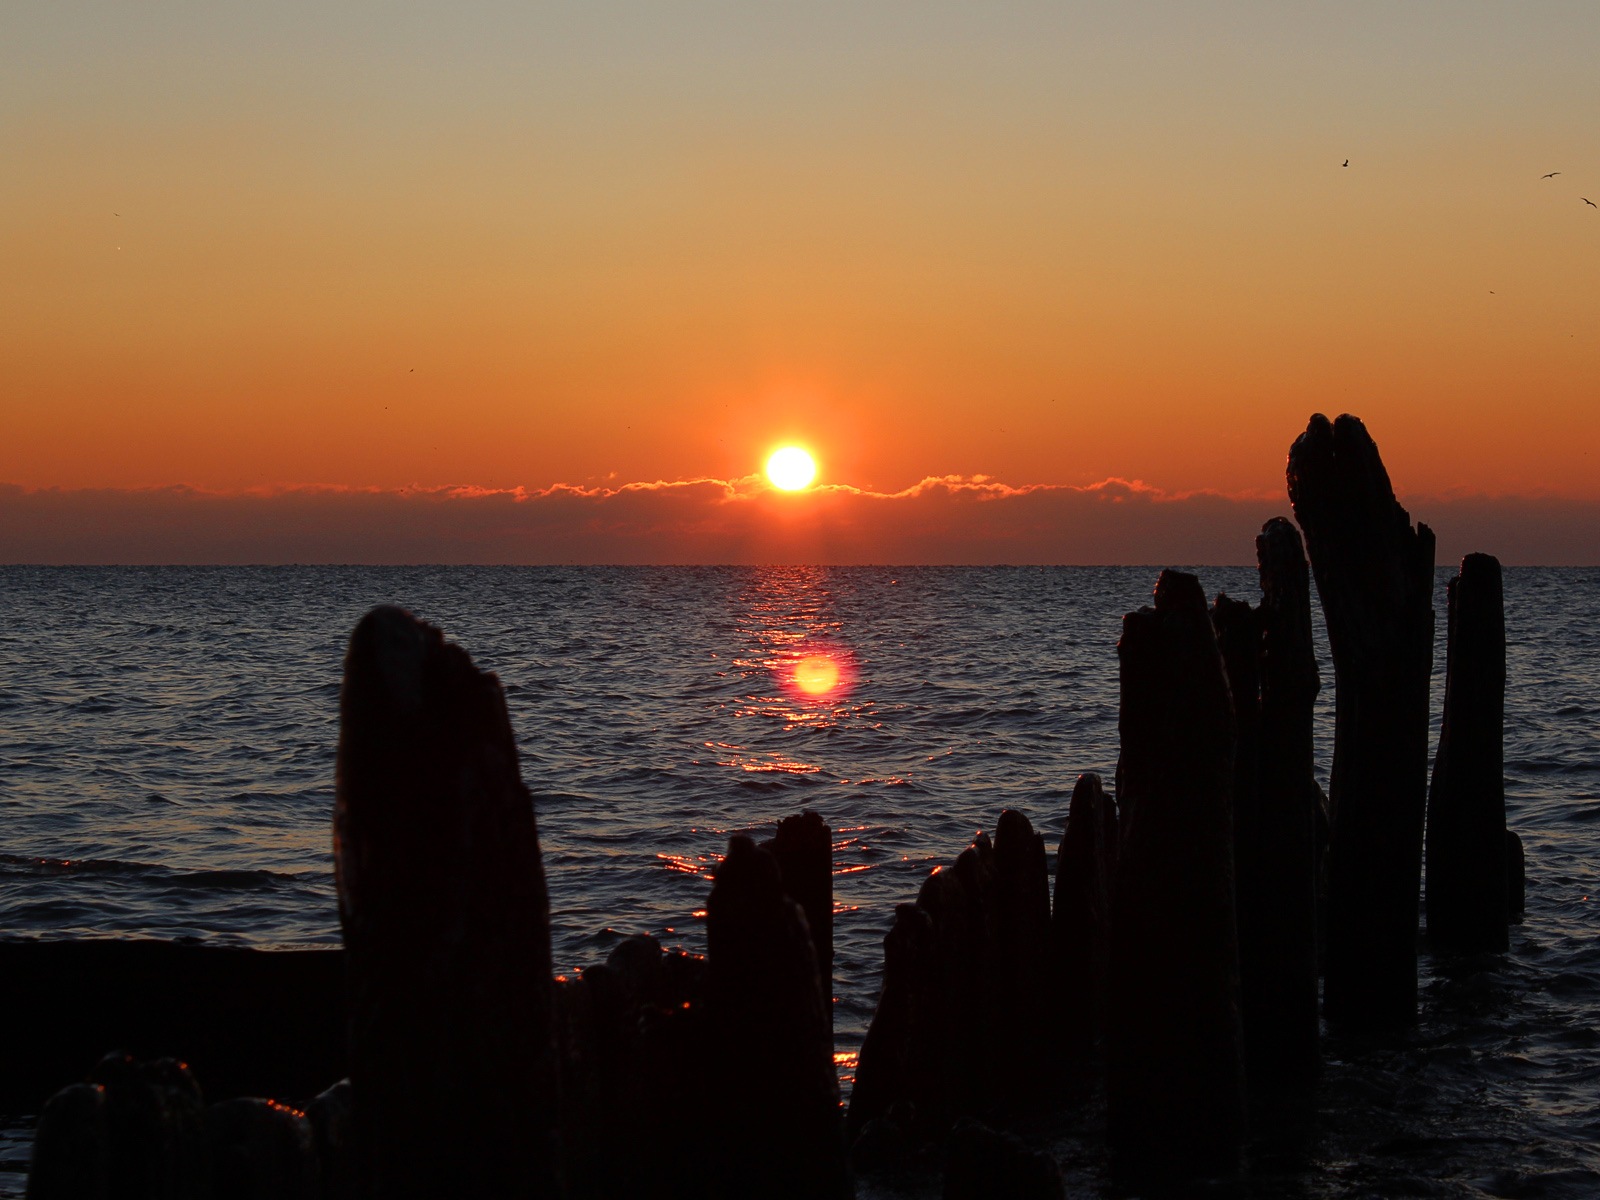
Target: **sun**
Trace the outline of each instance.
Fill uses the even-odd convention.
[[[786,446],[774,452],[768,459],[765,466],[766,474],[773,485],[781,490],[794,491],[806,488],[815,478],[817,471],[815,461],[807,451],[797,446]]]

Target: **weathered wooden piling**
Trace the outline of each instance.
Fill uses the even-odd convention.
[[[870,1125],[883,1119],[898,1104],[908,1104],[922,1123],[945,1109],[944,1082],[940,1069],[946,1024],[944,997],[940,984],[937,935],[932,917],[920,905],[909,903],[896,906],[894,924],[884,938],[883,982],[878,1003],[861,1049],[846,1122],[846,1144],[854,1150]]]
[[[205,1200],[213,1194],[207,1130],[208,1116],[199,1087],[185,1065],[169,1058],[146,1062],[122,1052],[111,1052],[97,1062],[87,1082],[61,1089],[44,1105],[36,1134],[27,1194],[33,1200],[84,1200],[91,1197],[161,1198],[165,1200]]]
[[[831,1053],[812,943],[802,908],[784,893],[778,863],[748,837],[732,837],[727,854],[718,868],[707,908],[708,1014],[715,1082],[707,1126],[714,1143],[709,1183],[711,1194],[721,1197],[769,1196],[814,1199],[848,1195],[850,1188],[839,1111],[839,1088]]]
[[[1416,1020],[1416,943],[1427,776],[1428,703],[1434,621],[1431,600],[1435,537],[1425,524],[1413,525],[1397,501],[1376,446],[1359,419],[1345,414],[1332,423],[1318,413],[1290,449],[1287,473],[1289,496],[1305,538],[1327,625],[1336,683],[1336,730],[1329,802],[1332,822],[1328,887],[1324,1007],[1329,1019],[1351,1030],[1393,1030]]]
[[[342,1079],[320,1093],[311,1101],[306,1114],[310,1123],[318,1169],[318,1195],[321,1200],[355,1200],[358,1194],[353,1153],[350,1085],[348,1079]]]
[[[951,866],[936,871],[925,880],[915,903],[933,919],[941,1021],[933,1048],[939,1085],[938,1108],[923,1114],[927,1126],[943,1131],[959,1118],[984,1111],[989,1099],[988,1025],[993,983],[993,952],[982,898],[990,888],[984,877],[992,872],[992,843],[981,831]]]
[[[554,1195],[560,1192],[552,1141],[557,1105],[551,1021],[551,966],[547,898],[532,801],[520,777],[516,747],[499,682],[433,628],[395,607],[379,607],[356,625],[345,661],[334,820],[335,869],[348,969],[353,1138],[363,1194],[378,1198],[456,1195]]]
[[[704,961],[679,951],[667,954],[653,937],[637,934],[618,943],[603,962],[586,967],[578,978],[558,977],[555,995],[556,1042],[562,1082],[562,1149],[569,1200],[608,1200],[612,1197],[644,1195],[670,1200],[702,1194],[701,1179],[692,1173],[664,1169],[663,1163],[684,1145],[706,1139],[708,1066],[716,1051],[707,1039],[704,1017]]]
[[[1116,822],[1113,801],[1105,795],[1099,774],[1088,773],[1078,776],[1070,802],[1068,817],[1057,857],[1052,924],[1056,964],[1056,1017],[1063,1070],[1069,1080],[1083,1076],[1103,1022],[1106,965],[1109,940],[1112,873],[1115,855]]]
[[[1023,813],[1006,808],[998,819],[994,840],[992,890],[985,903],[994,974],[992,984],[990,1093],[1008,1107],[1036,1104],[1053,1081],[1059,1026],[1053,1011],[1053,965],[1050,882],[1044,841]]]
[[[48,1099],[42,1109],[34,1138],[27,1190],[28,1200],[102,1200],[109,1197],[112,1172],[110,1136],[105,1087],[93,1083],[75,1083],[59,1090]]]
[[[1508,947],[1508,872],[1503,763],[1504,699],[1506,680],[1506,645],[1501,564],[1488,554],[1468,554],[1448,586],[1446,687],[1442,720],[1428,805],[1426,843],[1426,908],[1428,937],[1436,948],[1466,952],[1505,951]]]
[[[238,1098],[213,1105],[207,1113],[211,1163],[210,1196],[246,1200],[322,1200],[313,1129],[305,1114],[283,1104],[260,1098]]]
[[[817,813],[808,810],[779,820],[776,836],[763,844],[779,864],[783,889],[805,912],[814,950],[830,1041],[833,1027],[833,911],[831,830]]]
[[[1262,598],[1259,608],[1259,710],[1253,790],[1236,794],[1235,830],[1242,992],[1248,1078],[1254,1099],[1267,1106],[1276,1092],[1303,1092],[1320,1068],[1317,958],[1318,816],[1323,799],[1314,772],[1313,717],[1320,681],[1312,637],[1309,570],[1299,533],[1286,518],[1268,520],[1255,541]]]
[[[1195,576],[1164,570],[1156,587],[1154,607],[1125,615],[1119,649],[1122,682],[1120,784],[1123,835],[1114,893],[1107,1001],[1108,1138],[1119,1162],[1128,1170],[1222,1170],[1237,1161],[1246,1124],[1234,899],[1231,792],[1234,732],[1226,677],[1200,584]]]

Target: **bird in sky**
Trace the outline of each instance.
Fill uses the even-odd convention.
[[[1349,163],[1349,159],[1345,159],[1341,166],[1348,167]]]
[[[1547,179],[1552,178],[1561,174],[1561,171],[1554,171],[1541,176],[1541,179]]]
[[[1583,201],[1585,203],[1592,207],[1600,208],[1595,202],[1585,197],[1580,197]]]

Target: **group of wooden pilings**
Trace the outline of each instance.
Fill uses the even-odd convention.
[[[351,985],[352,1156],[365,1196],[848,1196],[831,1028],[831,837],[814,813],[785,820],[768,844],[734,836],[707,900],[707,956],[667,953],[651,937],[631,937],[575,979],[552,980],[547,903],[531,799],[522,782],[500,685],[433,629],[398,609],[381,608],[365,617],[353,635],[346,664],[335,817],[337,878]]]
[[[1505,825],[1502,749],[1506,650],[1500,566],[1490,555],[1470,554],[1449,586],[1448,660],[1443,722],[1429,795],[1427,759],[1433,632],[1433,535],[1399,506],[1372,440],[1358,419],[1315,417],[1289,453],[1289,495],[1306,541],[1286,518],[1268,521],[1257,540],[1260,604],[1219,595],[1209,607],[1196,576],[1162,571],[1151,606],[1125,616],[1120,644],[1120,747],[1114,803],[1093,774],[1079,778],[1057,860],[1054,913],[1038,902],[1048,891],[1041,846],[1023,816],[1013,812],[925,885],[915,905],[901,905],[885,944],[884,994],[862,1053],[848,1127],[858,1156],[913,1133],[935,1134],[961,1115],[1066,1096],[1094,1067],[1093,1045],[1101,1043],[1109,1146],[1119,1164],[1136,1172],[1230,1170],[1249,1136],[1306,1099],[1320,1070],[1319,990],[1330,1028],[1354,1035],[1390,1034],[1417,1019],[1418,896],[1426,827],[1428,940],[1440,952],[1502,951],[1522,906],[1522,846]],[[1316,576],[1337,680],[1331,793],[1324,797],[1313,772],[1313,715],[1320,682],[1312,635],[1311,574]]]
[[[1151,606],[1126,615],[1119,647],[1121,747],[1113,796],[1089,773],[1074,788],[1051,889],[1044,838],[1013,809],[896,910],[885,944],[883,993],[860,1056],[852,1106],[842,1119],[831,1029],[831,833],[815,813],[786,819],[769,842],[733,837],[710,892],[704,960],[634,936],[574,979],[552,979],[547,895],[534,816],[499,683],[435,629],[392,607],[371,611],[353,632],[344,670],[335,819],[335,861],[348,976],[350,1079],[320,1096],[308,1116],[262,1100],[204,1108],[181,1066],[110,1057],[90,1080],[54,1097],[41,1118],[30,1196],[105,1196],[110,1160],[137,1161],[147,1195],[320,1197],[569,1196],[845,1197],[852,1167],[891,1161],[934,1139],[947,1147],[946,1196],[1060,1196],[1053,1162],[981,1123],[1105,1092],[1109,1146],[1134,1169],[1225,1171],[1237,1160],[1252,1119],[1282,1097],[1304,1096],[1318,1073],[1320,944],[1323,1011],[1332,1024],[1361,1033],[1396,1030],[1416,1018],[1418,893],[1426,825],[1429,935],[1436,947],[1466,952],[1502,950],[1521,901],[1521,848],[1505,827],[1501,750],[1506,647],[1498,562],[1472,554],[1451,586],[1446,701],[1430,799],[1427,793],[1428,682],[1432,663],[1432,533],[1410,522],[1360,421],[1316,417],[1289,453],[1289,494],[1301,529],[1275,518],[1257,540],[1261,603],[1206,598],[1195,576],[1163,571]],[[1312,644],[1311,573],[1321,596],[1337,683],[1334,764],[1327,798],[1313,776],[1313,709],[1320,685]]]

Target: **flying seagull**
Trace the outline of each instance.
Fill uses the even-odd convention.
[[[1562,173],[1560,172],[1561,171],[1555,171],[1541,176],[1541,179],[1548,179],[1556,176]]]
[[[1583,201],[1585,203],[1592,207],[1600,208],[1595,202],[1585,197],[1580,197]]]
[[[1342,166],[1348,168],[1349,162],[1348,158],[1343,161]]]

